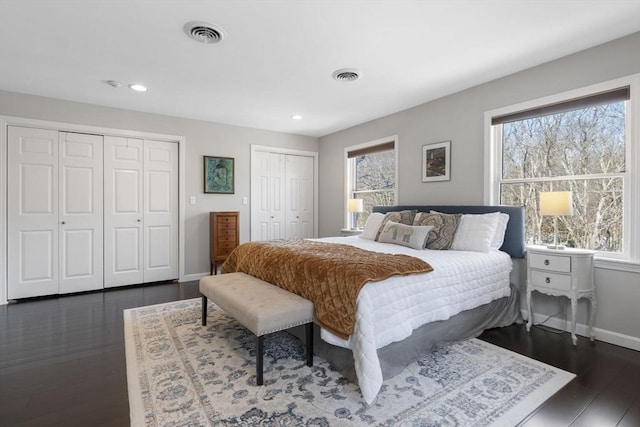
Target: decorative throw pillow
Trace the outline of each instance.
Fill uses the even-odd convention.
[[[423,226],[433,226],[433,228],[429,234],[426,246],[427,249],[442,250],[446,250],[450,248],[461,216],[460,214],[453,214],[431,213],[421,212],[416,215],[413,224]]]
[[[494,214],[463,214],[457,229],[450,249],[454,250],[458,250],[482,252],[489,252],[496,230],[498,223],[498,215]]]
[[[412,225],[414,218],[416,214],[417,210],[405,210],[401,211],[397,211],[391,212],[386,213],[385,217],[382,223],[375,240],[378,241],[383,228],[387,221],[391,221],[407,225]]]
[[[425,248],[429,233],[433,227],[431,226],[414,226],[397,223],[389,220],[384,226],[378,241],[384,243],[391,243],[409,247],[415,249],[421,250]]]
[[[385,216],[384,214],[375,212],[370,214],[366,221],[365,225],[360,237],[371,240],[375,240],[382,225]]]
[[[507,226],[509,219],[509,215],[504,213],[497,212],[495,213],[498,217],[498,222],[495,233],[490,246],[492,248],[499,249],[503,244]]]

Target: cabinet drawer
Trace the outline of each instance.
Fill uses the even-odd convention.
[[[224,241],[220,241],[216,242],[216,248],[219,249],[236,248],[234,247],[238,246],[236,241],[235,240]]]
[[[236,217],[234,216],[218,216],[217,218],[217,222],[218,224],[229,223],[236,223]]]
[[[529,253],[529,266],[532,268],[550,271],[571,273],[571,256],[566,256],[551,254],[545,254]]]
[[[530,276],[531,284],[537,287],[542,287],[551,289],[555,289],[563,291],[569,291],[571,288],[571,276],[569,275],[559,274],[547,272],[546,271],[530,270]]]
[[[217,254],[215,258],[220,260],[225,259],[232,253],[234,248],[221,248],[223,249],[219,249]]]
[[[218,235],[215,240],[216,244],[219,245],[229,243],[236,243],[236,238],[235,234],[231,234],[233,235]]]
[[[216,231],[219,233],[233,232],[234,234],[237,227],[235,223],[225,223],[221,224],[217,224]]]

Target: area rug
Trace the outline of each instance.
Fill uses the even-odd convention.
[[[255,337],[211,302],[207,327],[201,326],[200,299],[189,300],[125,310],[125,339],[131,426],[356,426],[514,426],[572,379],[574,375],[476,339],[438,347],[395,377],[385,382],[375,402],[369,406],[363,401],[357,386],[343,377],[321,358],[315,356],[313,368],[305,365],[304,344],[284,331],[265,338],[264,359],[264,386],[255,385]]]

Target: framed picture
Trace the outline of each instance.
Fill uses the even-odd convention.
[[[217,157],[209,156],[204,156],[204,193],[213,193],[234,194],[234,158]]]
[[[431,144],[423,145],[422,150],[422,182],[441,181],[450,180],[450,151],[451,141],[445,141]]]

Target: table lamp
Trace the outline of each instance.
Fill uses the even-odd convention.
[[[573,215],[572,191],[553,191],[551,192],[540,192],[540,213],[544,216],[554,216],[554,240],[553,245],[546,246],[550,249],[554,249],[558,250],[565,249],[565,247],[557,244],[557,216],[568,216]]]
[[[358,219],[359,212],[363,212],[363,199],[348,199],[348,204],[347,208],[348,212],[353,215],[352,220],[352,225],[351,229],[357,229]]]

